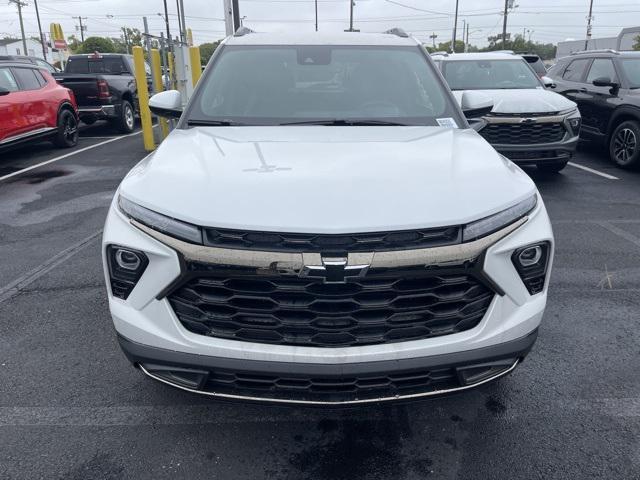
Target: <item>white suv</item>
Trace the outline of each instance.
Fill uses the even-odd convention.
[[[179,125],[157,149],[129,172],[116,193],[104,230],[103,249],[109,304],[121,347],[132,363],[152,378],[181,389],[218,397],[287,403],[348,404],[421,397],[471,388],[510,373],[532,348],[545,306],[554,245],[551,227],[542,199],[528,176],[492,148],[466,121],[461,109],[422,46],[403,32],[275,35],[242,31],[220,44],[184,112],[177,92],[162,92],[150,100],[154,113],[180,117]],[[476,113],[492,107],[472,92],[461,97],[462,108]]]
[[[564,168],[576,150],[581,126],[581,116],[575,102],[545,88],[545,86],[554,87],[553,80],[545,76],[539,78],[530,65],[522,56],[507,52],[488,52],[484,53],[450,54],[440,53],[432,56],[455,95],[460,96],[465,92],[473,91],[488,96],[493,100],[494,106],[491,112],[474,116],[472,125],[497,150],[515,163],[535,165],[541,170],[554,173]]]

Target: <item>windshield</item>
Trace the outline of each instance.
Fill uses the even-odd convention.
[[[513,89],[529,89],[541,86],[539,80],[526,62],[521,59],[507,60],[469,60],[444,62],[443,74],[452,90]]]
[[[435,70],[419,47],[349,46],[225,46],[203,79],[203,85],[191,103],[186,118],[190,124],[213,122],[236,123],[246,125],[271,125],[315,123],[351,125],[361,120],[374,124],[430,125],[463,123],[457,108]]]
[[[640,88],[640,58],[634,58],[632,59],[623,59],[621,62],[624,73],[629,83],[629,87],[633,89]]]

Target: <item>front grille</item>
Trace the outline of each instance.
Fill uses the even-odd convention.
[[[201,264],[188,264],[184,282],[169,294],[168,298],[179,320],[187,330],[202,335],[249,342],[320,347],[368,345],[421,339],[456,333],[475,327],[484,316],[495,294],[483,281],[475,265],[440,268],[371,269],[365,277],[348,279],[347,283],[339,284],[324,283],[319,279],[302,278],[294,275],[261,275],[254,271],[225,270]]]
[[[278,399],[282,398],[301,401],[345,401],[408,395],[446,389],[458,388],[462,385],[454,368],[420,369],[396,372],[325,377],[296,374],[267,375],[250,372],[238,372],[227,370],[215,370],[210,372],[202,390],[206,392],[254,397],[265,399]]]
[[[455,244],[461,242],[461,229],[458,225],[449,227],[403,231],[345,234],[315,234],[248,231],[212,228],[204,228],[204,241],[207,246],[226,248],[254,250],[296,252],[360,252],[383,251],[428,248]]]
[[[554,159],[566,159],[570,158],[570,153],[566,151],[544,150],[516,151],[500,150],[501,153],[508,158],[515,161],[522,160],[531,160]]]
[[[557,142],[562,140],[566,132],[564,126],[560,123],[521,123],[515,124],[507,123],[497,124],[488,124],[478,132],[490,143],[496,145],[508,145],[541,144]]]

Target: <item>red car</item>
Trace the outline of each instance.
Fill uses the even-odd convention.
[[[23,62],[7,61],[0,61],[0,150],[30,141],[50,140],[58,147],[66,148],[76,146],[78,139],[78,113],[76,101],[72,91],[58,84],[48,71],[36,65]]]

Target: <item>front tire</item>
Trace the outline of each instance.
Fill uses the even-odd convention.
[[[127,100],[123,100],[120,111],[120,116],[116,120],[114,124],[118,131],[122,133],[128,134],[133,132],[135,128],[135,114],[131,103]]]
[[[56,134],[52,142],[58,147],[63,148],[70,148],[76,146],[78,142],[78,120],[74,113],[67,109],[63,109],[58,115],[57,130]]]
[[[640,123],[631,119],[622,123],[616,127],[611,136],[609,142],[609,152],[611,160],[617,164],[620,168],[636,168],[640,166]]]
[[[568,163],[568,160],[563,160],[561,161],[551,162],[549,163],[537,164],[537,168],[542,172],[549,173],[557,173],[564,169]]]

